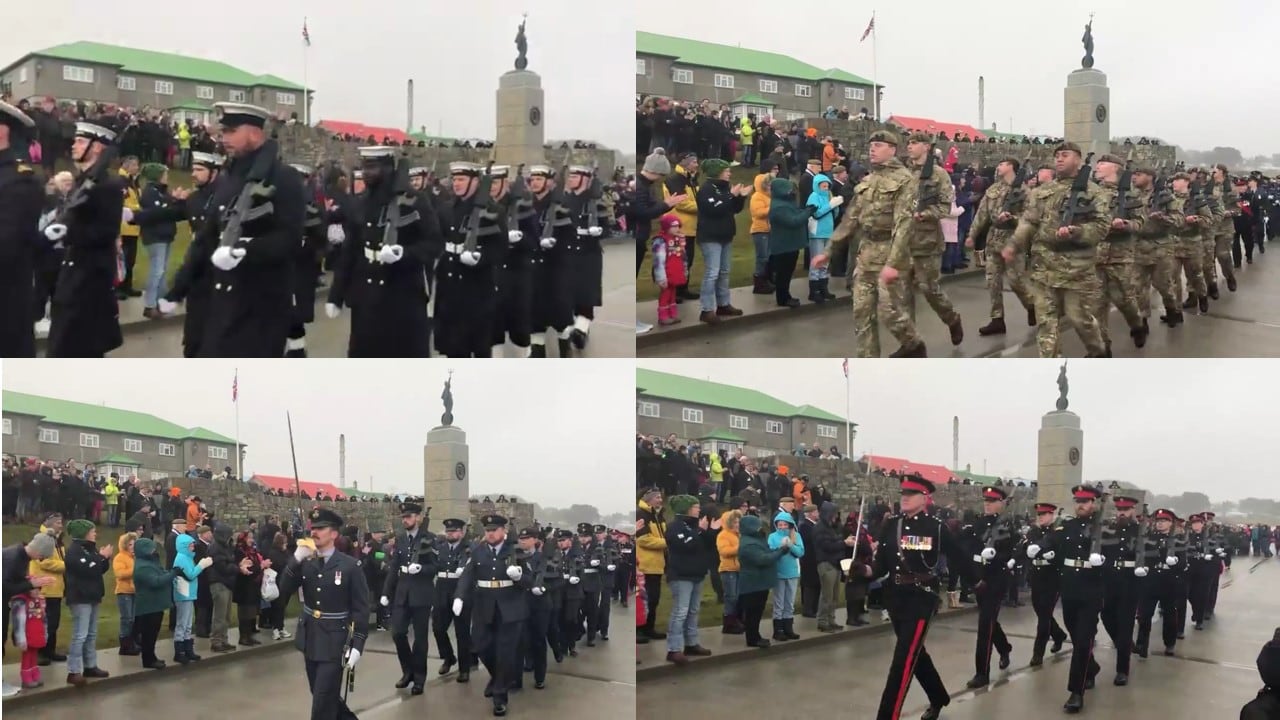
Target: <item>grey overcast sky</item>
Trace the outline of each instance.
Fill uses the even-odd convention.
[[[678,21],[662,12],[640,12],[637,29],[789,55],[822,68],[836,67],[873,80],[872,40],[858,41],[876,10],[876,80],[885,87],[883,116],[894,113],[956,123],[978,124],[978,76],[985,76],[985,121],[1003,131],[1057,135],[1063,133],[1063,97],[1067,74],[1081,66],[1083,28],[1094,10],[1095,67],[1108,75],[1112,135],[1154,135],[1188,149],[1208,150],[1215,146],[1234,146],[1247,156],[1280,152],[1272,120],[1280,111],[1280,96],[1268,91],[1280,51],[1267,29],[1280,25],[1280,3],[1264,0],[1222,0],[1211,4],[1190,0],[1127,0],[1123,3],[1082,0],[1030,3],[1020,0],[987,0],[967,6],[936,0],[895,3],[866,1],[829,3],[799,11],[782,6],[750,10],[738,0],[703,0],[681,4]]]
[[[625,151],[634,147],[633,88],[628,86],[634,67],[634,27],[625,3],[593,3],[580,0],[383,0],[375,4],[345,0],[276,0],[237,6],[215,3],[194,6],[162,0],[133,0],[112,4],[108,12],[98,0],[47,0],[38,3],[5,1],[1,65],[31,51],[82,39],[219,60],[256,74],[271,73],[301,84],[304,80],[303,21],[305,16],[312,44],[306,54],[306,83],[316,92],[312,119],[331,119],[404,129],[407,119],[407,79],[415,80],[414,129],[424,126],[430,135],[493,138],[496,131],[496,91],[500,74],[512,69],[517,54],[514,39],[523,12],[528,11],[529,69],[541,75],[546,105],[543,109],[547,139],[591,139]]]
[[[339,434],[346,435],[346,480],[377,491],[423,494],[423,449],[428,431],[441,423],[443,383],[452,367],[455,424],[467,433],[472,494],[509,494],[561,509],[575,503],[593,504],[604,514],[627,511],[634,503],[629,475],[634,454],[633,365],[628,361],[595,360],[577,363],[524,363],[429,360],[401,361],[322,360],[299,364],[276,361],[206,361],[183,363],[160,360],[93,362],[65,360],[5,361],[2,382],[5,389],[150,413],[183,426],[201,426],[234,438],[236,425],[231,390],[238,366],[241,442],[247,445],[245,476],[257,473],[293,477],[285,411],[291,412],[300,479],[338,484]]]
[[[1080,415],[1084,434],[1083,467],[1085,480],[1123,480],[1164,495],[1200,490],[1216,501],[1249,497],[1280,498],[1270,454],[1274,445],[1275,403],[1280,397],[1280,383],[1272,361],[1143,360],[1139,361],[1071,361],[1068,366],[1070,410]],[[1043,414],[1054,410],[1060,361],[1027,359],[1000,362],[996,368],[981,360],[960,359],[917,363],[850,360],[850,417],[859,424],[853,455],[869,453],[952,467],[952,417],[960,417],[960,468],[987,474],[1035,479],[1037,468],[1037,435]],[[641,367],[754,388],[793,404],[812,404],[844,417],[845,385],[840,358],[783,360],[637,360]]]

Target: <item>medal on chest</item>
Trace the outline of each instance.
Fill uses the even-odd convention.
[[[927,536],[905,535],[900,538],[900,547],[904,550],[929,551],[933,549],[933,536]]]
[[[334,584],[339,587],[342,583],[342,571],[335,571],[334,576]]]

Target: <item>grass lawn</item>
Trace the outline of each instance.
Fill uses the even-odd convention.
[[[731,264],[730,287],[752,286],[755,258],[755,253],[749,230],[751,223],[748,198],[747,206],[736,218],[737,231],[731,246]],[[641,301],[656,300],[660,289],[652,282],[652,254],[649,253],[637,280],[636,298]],[[701,252],[695,251],[694,263],[691,270],[689,288],[695,292],[699,291],[703,275],[703,258]],[[731,183],[752,185],[758,173],[755,168],[734,167],[731,171]],[[803,263],[798,261],[795,277],[800,277],[807,274],[807,268],[800,267]]]
[[[698,627],[717,627],[723,624],[723,605],[718,602],[709,577],[703,581],[701,606],[699,612]],[[664,579],[664,585],[658,607],[658,612],[655,623],[657,631],[666,633],[670,616],[672,598]]]

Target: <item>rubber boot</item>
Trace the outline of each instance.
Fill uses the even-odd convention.
[[[794,618],[789,618],[784,621],[784,630],[787,640],[796,640],[800,639],[800,636],[794,632]]]
[[[785,641],[789,639],[787,635],[784,631],[785,621],[780,619],[774,619],[772,622],[773,627],[772,640],[777,641]]]
[[[808,300],[813,303],[820,303],[825,302],[825,297],[821,295],[819,288],[820,281],[813,280],[809,280],[808,285],[809,291],[808,296]]]
[[[820,291],[826,300],[834,300],[838,297],[829,291],[829,286],[830,278],[825,278],[820,281]]]
[[[197,655],[194,650],[194,639],[187,639],[185,642],[186,656],[189,661],[199,661],[203,659],[202,656]]]

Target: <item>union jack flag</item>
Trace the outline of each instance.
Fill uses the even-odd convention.
[[[875,24],[875,19],[874,14],[866,29],[860,39],[860,42],[865,41],[867,37],[871,35],[874,30]]]
[[[304,18],[304,23],[302,31],[302,36],[304,43],[308,48],[311,44],[310,37],[307,26],[306,20]]]
[[[238,398],[238,370],[233,380],[232,394],[233,396],[233,402],[236,402]]]
[[[848,370],[849,362],[848,358],[845,358],[842,365],[843,373],[845,378],[848,379]]]

